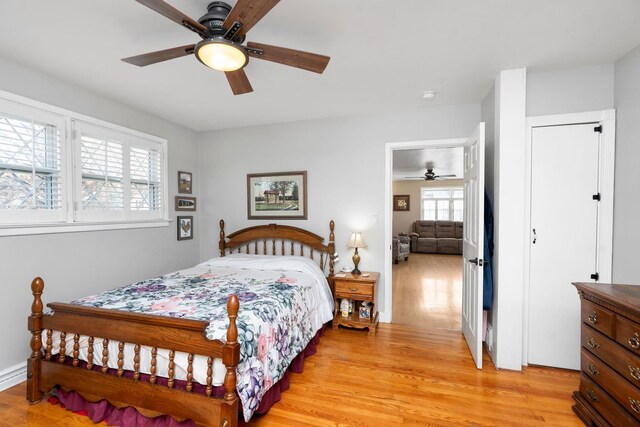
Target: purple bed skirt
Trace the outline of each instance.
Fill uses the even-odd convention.
[[[57,399],[48,399],[55,405],[58,401],[68,409],[79,414],[88,416],[95,423],[105,421],[108,425],[126,427],[191,427],[195,425],[191,420],[179,422],[170,416],[166,415],[153,418],[148,418],[142,415],[134,407],[116,408],[105,399],[98,402],[91,402],[86,400],[77,392],[57,389]],[[254,415],[265,414],[281,397],[281,393],[289,389],[290,373],[303,373],[304,358],[316,354],[316,346],[324,332],[324,325],[300,354],[295,357],[282,378],[267,391]],[[217,398],[224,396],[224,386],[214,387],[213,395]],[[193,392],[204,394],[206,387],[200,384],[194,383]],[[185,389],[186,381],[175,380],[174,388]],[[239,408],[239,425],[244,427],[245,423],[242,414],[241,402]],[[167,379],[158,377],[158,385],[166,385]],[[140,380],[149,382],[149,375],[142,374]],[[125,372],[124,376],[133,377],[133,372]],[[115,374],[116,369],[109,369],[109,374]],[[94,366],[94,369],[99,370],[101,366]]]

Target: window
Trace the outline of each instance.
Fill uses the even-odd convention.
[[[62,139],[65,123],[63,118],[25,106],[15,105],[0,99],[0,208],[0,223],[17,222],[29,223],[47,221],[51,222],[64,221],[66,217],[66,210],[64,189]]]
[[[21,102],[0,98],[0,234],[29,234],[9,230],[29,226],[36,227],[65,225],[112,224],[116,225],[144,221],[167,221],[166,190],[166,141],[134,131],[5,93],[0,93]]]
[[[422,220],[444,220],[463,221],[463,191],[461,187],[453,187],[449,188],[421,188],[421,216]]]
[[[77,121],[74,125],[75,142],[80,159],[77,179],[80,198],[76,215],[78,220],[118,220],[162,218],[164,204],[162,195],[163,179],[162,175],[163,153],[161,144],[136,136]]]

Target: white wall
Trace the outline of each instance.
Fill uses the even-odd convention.
[[[449,180],[438,181],[412,180],[399,180],[393,182],[393,195],[410,195],[410,211],[393,211],[392,235],[396,236],[401,232],[409,233],[412,232],[412,226],[415,221],[420,219],[421,213],[421,189],[429,187],[432,188],[463,187],[464,181],[460,179],[447,179]]]
[[[338,268],[351,264],[352,251],[345,246],[351,231],[362,230],[369,248],[361,250],[360,269],[384,272],[384,249],[385,143],[389,142],[466,137],[479,122],[479,104],[453,107],[429,108],[408,112],[398,112],[381,115],[356,116],[271,125],[205,133],[202,138],[200,161],[202,188],[202,216],[208,219],[209,226],[200,230],[200,256],[203,260],[217,255],[218,234],[217,219],[225,218],[227,233],[241,228],[275,221],[248,221],[246,211],[246,173],[308,170],[308,221],[293,220],[277,222],[309,229],[318,234],[328,238],[328,223],[333,218],[336,223],[336,247],[341,259]],[[384,288],[380,285],[377,290],[377,305],[384,308]],[[385,278],[381,277],[380,284],[385,283]]]
[[[640,284],[640,265],[638,258],[640,243],[640,228],[638,219],[640,218],[640,197],[638,191],[638,182],[640,182],[640,169],[638,163],[640,156],[640,45],[625,56],[615,64],[615,107],[617,111],[616,167],[615,178],[614,211],[613,274],[614,283]]]
[[[0,323],[2,327],[3,349],[0,353],[0,372],[25,361],[30,351],[26,321],[32,301],[29,284],[35,276],[43,277],[45,284],[43,299],[45,303],[54,301],[67,302],[72,299],[195,264],[198,259],[198,213],[194,212],[196,232],[194,240],[177,242],[175,222],[168,227],[142,229],[4,237],[0,237],[0,281],[4,297],[0,299]],[[194,172],[194,196],[200,192],[197,158],[198,147],[195,133],[179,126],[39,72],[0,58],[0,89],[168,139],[170,217],[176,218],[173,208],[173,198],[177,193],[177,170]]]
[[[600,65],[545,72],[529,72],[527,75],[526,116],[534,116],[604,110],[613,108],[614,102],[614,68],[613,64]]]
[[[493,308],[489,321],[494,327],[494,339],[492,357],[496,367],[509,369],[520,370],[522,365],[523,285],[524,253],[524,186],[526,69],[515,69],[501,72],[496,79],[495,88],[495,107],[494,176],[494,254],[493,265],[494,293]]]

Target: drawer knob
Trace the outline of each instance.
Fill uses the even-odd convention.
[[[636,380],[640,381],[640,368],[636,367],[631,367],[633,366],[628,365],[630,376]]]
[[[588,316],[588,321],[592,324],[596,324],[598,319],[597,318],[597,314],[598,313],[594,312]]]
[[[350,291],[353,292],[354,292],[358,291],[358,288],[350,288]]]
[[[640,401],[634,399],[630,397],[629,398],[630,405],[633,411],[637,413],[640,413]]]
[[[628,343],[632,348],[636,349],[640,348],[640,336],[637,334],[639,333],[634,333],[634,334],[630,339],[629,337]]]
[[[596,338],[591,337],[587,340],[587,344],[591,349],[599,348],[600,346],[595,339]]]
[[[590,374],[595,375],[599,375],[599,371],[592,363],[588,363],[587,365],[587,369]]]
[[[589,398],[593,401],[598,402],[599,400],[599,399],[596,394],[592,389],[588,388],[587,387],[586,391]]]

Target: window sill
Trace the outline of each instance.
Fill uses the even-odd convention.
[[[0,236],[11,236],[30,235],[81,232],[144,228],[148,228],[167,227],[173,221],[170,219],[164,219],[160,220],[135,221],[121,222],[98,222],[86,223],[76,222],[78,223],[40,224],[8,225],[0,225]]]

